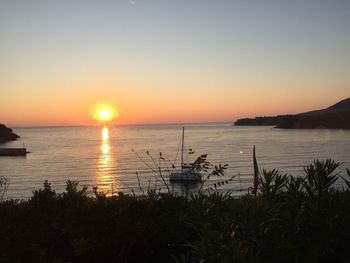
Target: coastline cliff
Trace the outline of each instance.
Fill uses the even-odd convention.
[[[275,126],[276,128],[293,129],[313,129],[317,128],[338,129],[350,129],[350,98],[347,98],[325,109],[312,111],[293,115],[285,115],[271,116],[251,118],[246,118],[237,120],[234,124],[236,126]]]
[[[21,136],[19,136],[13,132],[11,128],[6,127],[5,125],[0,123],[0,143],[8,142],[11,141],[15,140],[20,137]]]

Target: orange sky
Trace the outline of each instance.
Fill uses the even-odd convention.
[[[336,6],[329,3],[322,5],[303,3],[268,4],[237,2],[203,2],[200,6],[187,1],[161,2],[136,2],[120,1],[101,4],[97,1],[83,2],[71,6],[64,2],[43,2],[31,3],[11,1],[0,3],[0,122],[10,126],[89,125],[95,124],[88,113],[97,101],[112,102],[118,106],[120,116],[114,124],[178,123],[195,122],[220,122],[233,121],[237,118],[294,113],[327,107],[349,96],[350,77],[350,16],[347,2]]]

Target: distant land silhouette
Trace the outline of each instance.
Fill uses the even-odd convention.
[[[7,127],[3,124],[0,123],[0,143],[2,143],[15,140],[21,136],[16,135],[18,134],[13,133],[12,129],[11,129]]]
[[[350,97],[324,109],[312,111],[293,115],[263,116],[265,117],[247,118],[239,119],[233,124],[236,126],[263,126],[272,125],[277,128],[292,129],[313,129],[317,128],[338,129],[350,129]]]

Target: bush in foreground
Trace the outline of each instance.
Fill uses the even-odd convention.
[[[34,192],[32,198],[27,201],[7,201],[0,203],[0,262],[101,262],[105,261],[120,262],[317,262],[349,262],[350,254],[348,247],[350,243],[350,173],[348,169],[346,175],[336,174],[339,164],[331,160],[313,162],[304,168],[305,176],[297,178],[281,174],[276,170],[262,172],[257,195],[246,195],[236,199],[228,194],[213,193],[208,195],[199,193],[183,197],[149,191],[147,195],[122,195],[107,197],[95,189],[95,197],[88,197],[85,187],[80,189],[77,182],[68,181],[64,194],[58,194],[53,190],[48,182],[44,182],[44,188]],[[345,188],[337,191],[331,187],[341,176],[345,182]]]

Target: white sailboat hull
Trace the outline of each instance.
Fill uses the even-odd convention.
[[[183,126],[182,133],[181,152],[181,169],[182,170],[178,171],[171,172],[169,177],[170,181],[180,181],[178,182],[185,181],[199,182],[202,180],[202,176],[200,172],[195,171],[191,165],[186,164],[185,165],[183,160],[184,144],[184,128]]]
[[[197,182],[202,180],[202,176],[200,173],[192,171],[185,171],[187,172],[181,171],[177,171],[179,172],[174,172],[170,173],[170,181],[197,181]]]

